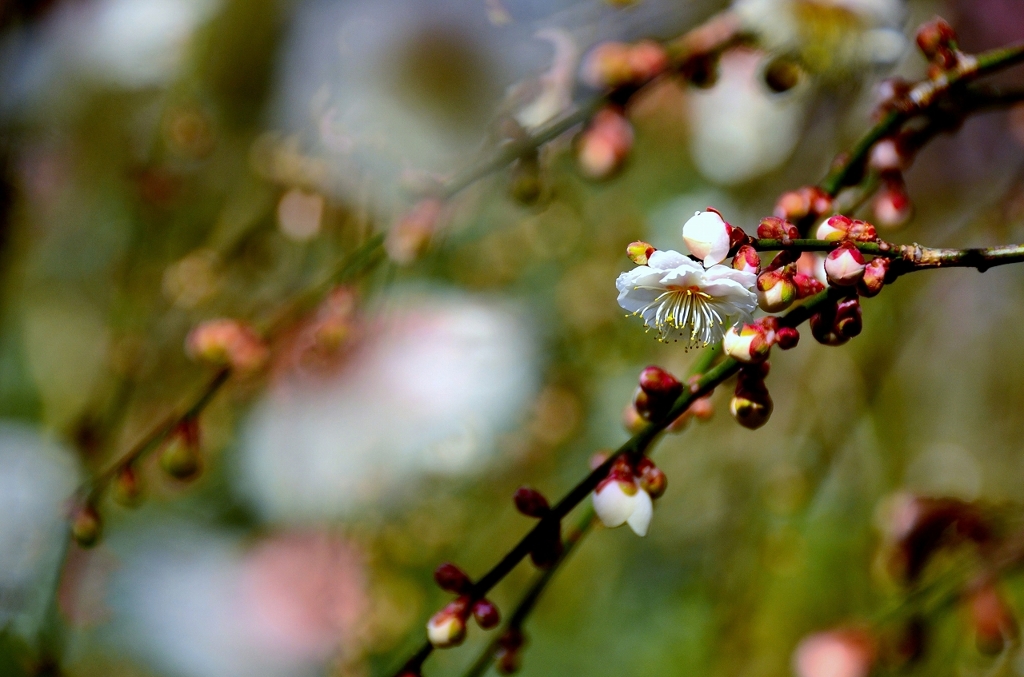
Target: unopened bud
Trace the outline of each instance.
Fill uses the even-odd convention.
[[[647,422],[639,413],[634,405],[631,403],[624,407],[622,415],[622,422],[625,430],[631,434],[637,434],[646,427]]]
[[[442,590],[456,594],[463,594],[467,593],[472,585],[472,582],[467,574],[455,564],[449,562],[439,565],[434,572],[434,580]]]
[[[876,655],[875,643],[870,636],[861,631],[850,629],[826,631],[810,635],[801,640],[794,654],[794,667],[797,677],[869,677]]]
[[[829,211],[832,207],[832,199],[829,195],[817,186],[804,186],[797,190],[783,193],[776,204],[774,211],[774,216],[791,221],[799,221],[808,217],[816,217]]]
[[[916,34],[916,43],[926,58],[930,60],[936,58],[943,50],[949,50],[957,38],[956,32],[948,22],[940,17],[934,17],[933,19],[921,25]]]
[[[766,388],[738,388],[730,403],[730,412],[741,425],[751,430],[759,428],[766,424],[773,410],[773,403]]]
[[[866,265],[863,254],[849,241],[841,243],[837,248],[830,251],[825,260],[825,271],[830,283],[839,286],[850,286],[855,285],[862,279]]]
[[[793,327],[780,327],[776,332],[776,342],[780,349],[787,350],[796,347],[799,341],[799,331]]]
[[[627,255],[634,264],[639,265],[646,265],[651,255],[658,250],[649,243],[642,241],[636,241],[627,246]]]
[[[829,241],[838,241],[846,238],[846,235],[852,222],[849,218],[840,214],[832,216],[820,224],[816,231],[816,238],[820,240]]]
[[[768,270],[758,275],[756,284],[758,303],[759,307],[766,312],[772,313],[786,310],[797,299],[797,289],[793,279],[793,275],[782,270]]]
[[[443,202],[436,198],[426,198],[414,205],[410,211],[400,217],[389,230],[385,242],[385,249],[389,257],[398,265],[408,265],[418,259],[426,250],[438,226],[443,208]]]
[[[264,364],[270,353],[262,340],[248,325],[233,319],[217,319],[204,322],[193,329],[186,339],[186,352],[195,360],[218,366],[228,366],[240,372],[252,372]]]
[[[589,86],[598,89],[618,87],[630,82],[633,76],[630,45],[620,42],[605,42],[596,46],[584,57],[580,72],[580,79]]]
[[[732,263],[733,268],[745,272],[750,272],[756,275],[760,272],[760,258],[756,250],[751,245],[742,245],[737,252]]]
[[[714,406],[709,395],[696,399],[690,406],[688,410],[696,419],[704,421],[710,420],[713,416],[714,412]]]
[[[869,166],[876,171],[884,173],[899,172],[906,168],[906,158],[904,154],[900,152],[899,146],[894,138],[887,138],[879,141],[872,147],[869,157]]]
[[[466,635],[466,618],[468,602],[468,598],[459,598],[448,605],[431,617],[427,624],[427,633],[430,642],[437,648],[446,648],[456,646],[462,643]]]
[[[1016,620],[1009,606],[1001,594],[991,582],[986,582],[971,592],[968,598],[968,608],[971,622],[974,627],[976,644],[980,652],[992,655],[1002,652],[1006,641],[1017,637],[1018,629]]]
[[[102,520],[95,506],[88,502],[80,505],[76,508],[72,516],[71,527],[71,535],[78,545],[84,548],[91,548],[97,544],[102,533]]]
[[[628,54],[628,61],[633,82],[637,84],[642,84],[651,80],[665,71],[669,64],[668,54],[663,46],[651,40],[641,40],[630,47]]]
[[[871,297],[875,296],[880,292],[884,285],[885,279],[889,266],[889,260],[884,257],[876,257],[866,264],[863,278],[857,283],[857,290],[860,295],[866,297]]]
[[[114,479],[112,488],[114,499],[120,504],[127,507],[134,507],[139,504],[141,497],[142,486],[136,471],[132,464],[127,464],[120,469]]]
[[[853,338],[861,333],[863,327],[861,307],[858,300],[856,297],[844,300],[837,305],[834,323],[834,331],[839,335],[846,338]]]
[[[634,137],[632,127],[629,122],[618,109],[607,107],[596,113],[588,126],[578,137],[577,154],[580,170],[588,178],[599,180],[608,178],[620,169],[632,148]]]
[[[173,478],[184,481],[193,479],[201,472],[202,460],[199,448],[199,433],[198,422],[194,419],[185,419],[179,425],[172,437],[166,445],[160,455],[160,463],[163,470]]]
[[[538,491],[529,487],[524,486],[517,489],[514,495],[514,502],[517,510],[528,517],[541,518],[550,512],[550,507],[546,498]]]
[[[875,227],[871,224],[861,220],[853,220],[847,230],[846,239],[863,242],[872,242],[877,240],[877,233]]]
[[[764,239],[774,239],[786,241],[800,238],[800,233],[796,226],[780,217],[773,216],[762,219],[757,229],[757,237]]]
[[[496,669],[500,674],[507,675],[517,672],[521,666],[521,649],[525,642],[525,635],[517,628],[510,628],[498,639],[498,648],[495,655],[496,661]]]
[[[683,386],[671,373],[659,367],[653,365],[645,368],[641,371],[638,380],[640,388],[649,394],[669,398],[674,401],[682,392]]]
[[[482,629],[487,630],[497,626],[500,621],[500,613],[496,605],[485,598],[476,602],[473,606],[472,613],[477,623]]]
[[[835,329],[836,306],[832,305],[811,316],[809,323],[811,328],[811,333],[815,340],[824,345],[837,346],[847,342],[849,338],[838,333]]]
[[[819,293],[824,290],[825,286],[816,278],[810,275],[799,273],[793,274],[793,281],[796,287],[796,295],[798,299],[804,299]]]
[[[667,478],[664,472],[659,468],[648,458],[644,457],[637,465],[640,488],[648,493],[652,499],[660,498],[664,493],[667,487]]]
[[[914,212],[913,204],[904,184],[900,181],[887,182],[872,201],[872,210],[875,218],[880,226],[890,229],[896,229],[905,225],[912,219]]]
[[[775,332],[757,323],[752,324],[744,324],[738,328],[735,326],[730,328],[725,334],[723,340],[723,350],[730,357],[744,363],[762,362],[768,358],[771,346],[775,338]]]
[[[682,237],[691,255],[703,261],[705,268],[717,264],[725,259],[731,247],[731,228],[717,211],[709,209],[703,212],[697,211],[695,215],[687,220],[682,229]]]

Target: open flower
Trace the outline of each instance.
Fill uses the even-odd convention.
[[[616,281],[619,305],[633,314],[642,316],[647,327],[658,329],[660,341],[683,340],[690,346],[704,346],[721,340],[725,331],[736,323],[749,321],[758,300],[752,289],[757,279],[753,273],[722,265],[714,265],[705,270],[700,264],[675,251],[655,251],[650,257],[648,263],[621,274]]]

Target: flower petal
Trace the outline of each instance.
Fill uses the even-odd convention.
[[[634,498],[634,507],[632,513],[627,519],[627,523],[632,530],[639,536],[643,537],[647,534],[653,513],[653,504],[649,494],[643,490],[639,490]]]
[[[606,527],[612,528],[620,526],[627,521],[634,512],[634,508],[640,495],[647,495],[642,491],[637,491],[632,495],[627,494],[623,489],[620,482],[614,480],[606,483],[599,487],[592,495],[593,507],[599,518]]]

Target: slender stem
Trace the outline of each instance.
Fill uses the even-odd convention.
[[[957,66],[935,78],[926,80],[915,86],[897,108],[886,113],[854,146],[850,151],[837,157],[828,173],[818,186],[834,198],[843,187],[855,182],[871,149],[878,141],[894,132],[907,120],[928,110],[941,96],[956,85],[970,81],[1024,61],[1024,42],[1006,47],[992,50],[973,56],[964,56]]]
[[[916,270],[956,267],[974,268],[982,272],[993,267],[1024,261],[1024,244],[1003,245],[994,247],[957,249],[924,247],[920,245],[897,245],[882,241],[870,242],[852,242],[862,253],[889,258],[900,265],[899,274]],[[796,239],[787,241],[774,239],[755,239],[751,244],[757,251],[829,251],[839,246],[841,242],[810,239]]]

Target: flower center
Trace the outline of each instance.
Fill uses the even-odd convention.
[[[656,328],[661,335],[659,340],[664,340],[671,330],[690,330],[690,344],[706,346],[721,335],[721,329],[724,325],[724,319],[713,303],[713,297],[696,286],[685,287],[669,284],[652,302],[634,313],[643,316],[647,325]],[[654,309],[654,314],[651,318],[647,312]]]

